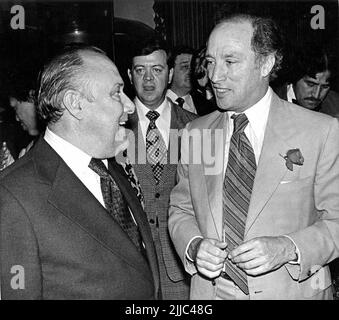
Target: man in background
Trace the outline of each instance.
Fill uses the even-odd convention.
[[[278,87],[276,91],[281,98],[294,103],[311,110],[323,112],[335,116],[339,116],[339,95],[335,92],[330,90],[332,80],[336,74],[336,60],[325,47],[319,45],[314,43],[306,43],[296,47],[292,59],[288,84]]]
[[[135,162],[133,166],[144,197],[145,209],[155,245],[159,262],[162,299],[172,299],[183,300],[189,298],[189,276],[184,270],[171,242],[168,231],[168,216],[169,196],[175,182],[178,153],[177,135],[173,141],[170,137],[172,132],[177,132],[184,127],[186,123],[196,118],[195,115],[176,105],[166,98],[167,85],[172,80],[173,70],[168,64],[168,52],[167,45],[161,40],[156,38],[147,40],[138,47],[133,55],[131,67],[127,72],[136,93],[135,103],[136,109],[134,113],[129,116],[129,125],[135,136]],[[170,162],[171,156],[176,152],[175,163]]]
[[[83,46],[70,48],[53,58],[45,67],[42,73],[38,95],[38,112],[48,125],[45,133],[28,153],[3,172],[0,178],[0,195],[1,291],[2,299],[157,299],[159,290],[159,277],[156,254],[146,217],[122,167],[115,161],[114,156],[122,148],[126,148],[126,143],[123,139],[121,123],[127,119],[127,113],[134,112],[134,105],[123,92],[124,84],[116,67],[102,51],[96,48]]]
[[[197,114],[197,111],[190,93],[192,89],[191,70],[191,62],[194,52],[192,48],[185,46],[178,46],[173,49],[170,56],[169,63],[170,68],[174,67],[173,68],[173,76],[171,81],[166,95],[172,102],[176,104],[180,107],[193,113]]]

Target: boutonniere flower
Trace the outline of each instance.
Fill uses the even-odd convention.
[[[292,149],[288,150],[285,156],[280,155],[286,160],[285,164],[287,168],[291,171],[293,171],[293,164],[301,166],[304,162],[304,159],[300,150],[298,149]]]

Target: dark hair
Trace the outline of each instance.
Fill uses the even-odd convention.
[[[37,101],[38,103],[37,110],[41,118],[45,120],[48,123],[53,123],[59,120],[65,110],[62,104],[63,93],[67,90],[81,90],[83,94],[88,95],[88,90],[83,90],[84,86],[90,81],[84,74],[84,61],[80,53],[88,52],[97,53],[95,54],[106,56],[105,52],[95,47],[83,45],[74,45],[65,47],[65,48],[45,65],[41,74],[40,75],[40,80]]]
[[[167,56],[167,62],[168,64],[169,54],[169,49],[167,44],[164,40],[159,37],[152,37],[146,39],[140,43],[139,43],[134,47],[133,52],[131,58],[131,67],[133,63],[133,58],[137,56],[145,56],[153,53],[154,51],[161,50],[165,51]]]
[[[188,46],[180,45],[175,47],[174,47],[172,51],[171,52],[170,57],[168,62],[169,66],[169,68],[173,68],[175,64],[176,57],[182,54],[189,54],[194,55],[195,52],[193,48],[192,48]]]
[[[274,20],[268,17],[263,17],[247,14],[232,14],[228,16],[223,18],[217,22],[217,26],[223,24],[227,22],[241,22],[246,21],[250,22],[253,28],[253,33],[251,41],[251,45],[252,49],[255,53],[259,61],[264,58],[273,53],[275,57],[275,63],[271,71],[270,80],[272,80],[277,77],[277,73],[281,68],[283,57],[283,37]]]
[[[23,102],[24,101],[31,101],[33,97],[32,96],[31,91],[36,91],[37,83],[38,72],[37,68],[25,65],[20,63],[20,64],[10,71],[7,82],[7,96],[15,98],[19,101]]]
[[[292,61],[290,69],[290,82],[295,83],[306,75],[310,77],[315,78],[317,73],[323,72],[327,70],[331,72],[331,78],[335,76],[336,66],[336,62],[334,57],[326,46],[323,46],[310,42],[307,43],[299,44],[295,49],[294,53],[292,57]]]

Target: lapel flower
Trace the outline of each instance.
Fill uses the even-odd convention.
[[[293,164],[301,166],[304,162],[304,159],[300,150],[298,149],[292,149],[288,150],[285,156],[280,155],[285,159],[286,163],[285,164],[287,168],[291,171],[293,171]]]

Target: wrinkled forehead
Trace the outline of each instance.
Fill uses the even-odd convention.
[[[221,23],[214,28],[208,40],[207,45],[207,50],[206,55],[210,55],[213,53],[234,47],[234,49],[241,49],[252,50],[251,44],[253,32],[252,24],[248,21],[232,21]]]

